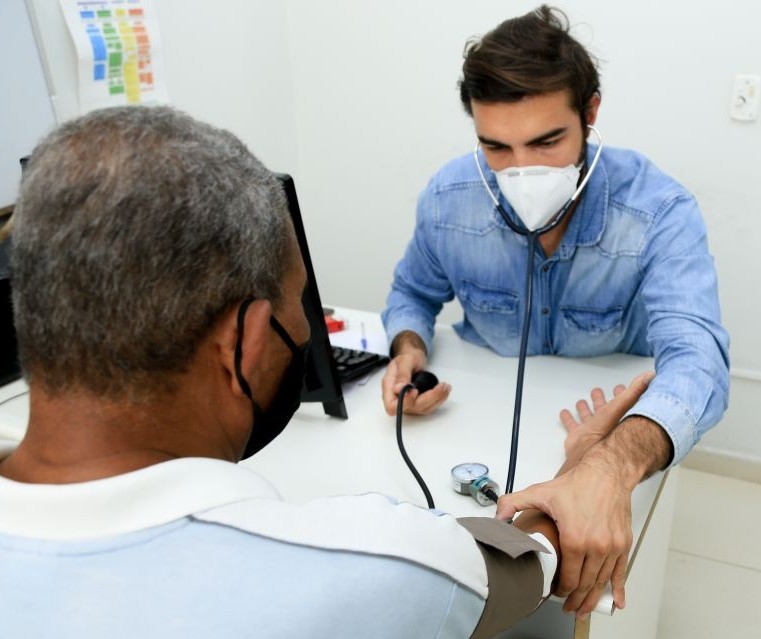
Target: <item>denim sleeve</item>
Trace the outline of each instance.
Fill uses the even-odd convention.
[[[397,333],[407,330],[415,332],[424,342],[429,354],[434,331],[435,319],[444,304],[454,298],[453,288],[441,264],[438,240],[438,199],[435,177],[418,198],[415,230],[403,257],[395,269],[391,290],[387,298],[386,307],[381,315],[390,345]]]
[[[729,390],[729,338],[721,324],[716,274],[712,257],[709,253],[705,226],[697,204],[692,197],[681,195],[664,204],[648,234],[640,265],[643,276],[640,295],[648,314],[648,338],[655,358],[656,376],[643,396],[628,414],[645,416],[657,423],[670,435],[674,448],[673,465],[679,462],[707,430],[719,421],[727,407]]]

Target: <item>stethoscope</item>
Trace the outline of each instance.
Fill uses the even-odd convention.
[[[598,140],[598,147],[589,168],[581,182],[571,197],[545,225],[535,230],[530,230],[514,222],[488,184],[478,156],[480,141],[474,149],[474,159],[484,186],[506,224],[514,232],[527,238],[528,250],[527,268],[525,284],[525,308],[522,326],[517,375],[508,474],[506,482],[506,495],[513,492],[514,480],[517,461],[517,456],[525,365],[532,307],[532,290],[534,257],[537,238],[558,226],[573,207],[589,180],[599,160],[602,149],[602,137],[595,127],[588,125],[589,129],[594,132]]]
[[[514,232],[527,238],[528,252],[525,291],[526,305],[522,324],[514,407],[509,465],[505,494],[513,493],[518,447],[523,386],[532,303],[533,264],[537,238],[558,226],[573,207],[589,180],[599,160],[602,149],[602,137],[595,127],[588,125],[598,138],[598,148],[586,174],[572,196],[545,225],[534,230],[530,230],[514,222],[488,184],[478,156],[480,142],[475,146],[474,157],[483,184],[505,223]],[[466,463],[455,466],[451,471],[452,487],[458,493],[471,496],[481,505],[498,502],[498,485],[488,477],[488,467],[478,463]],[[402,423],[403,403],[405,394],[414,388],[422,393],[439,383],[434,374],[427,371],[420,371],[414,375],[411,382],[403,387],[398,396],[396,423],[397,442],[403,458],[424,493],[429,508],[435,508],[433,498],[424,481],[407,454],[402,439]]]

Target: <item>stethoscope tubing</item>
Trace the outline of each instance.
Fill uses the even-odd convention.
[[[598,137],[599,145],[589,169],[574,193],[546,225],[532,231],[520,225],[516,224],[489,187],[478,157],[479,141],[474,151],[474,156],[481,179],[503,220],[512,231],[527,238],[528,253],[525,286],[525,307],[522,325],[515,393],[510,452],[505,494],[509,494],[513,492],[519,442],[520,423],[526,359],[532,307],[533,277],[533,268],[537,237],[557,227],[573,207],[586,185],[598,163],[602,149],[602,137],[595,127],[587,125]]]

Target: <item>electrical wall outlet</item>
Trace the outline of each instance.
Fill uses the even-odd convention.
[[[761,96],[761,76],[755,75],[743,75],[736,75],[731,99],[730,112],[731,119],[742,121],[755,121],[757,118],[759,103]]]

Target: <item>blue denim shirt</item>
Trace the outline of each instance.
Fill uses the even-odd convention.
[[[621,352],[655,357],[656,377],[630,414],[642,415],[661,425],[672,439],[676,464],[709,428],[718,423],[728,403],[728,336],[720,322],[716,274],[708,246],[704,222],[694,197],[640,154],[628,150],[605,148],[556,251],[549,259],[537,243],[532,286],[533,298],[528,353],[582,357]],[[417,332],[430,351],[435,319],[444,303],[458,297],[465,317],[453,327],[464,340],[490,348],[502,356],[517,356],[519,349],[527,257],[527,239],[510,231],[482,184],[472,153],[447,163],[432,179],[419,198],[415,232],[402,260],[397,265],[383,320],[390,342],[403,329]],[[499,192],[496,181],[481,155],[480,160],[495,195]],[[500,203],[509,214],[515,215],[500,192]],[[596,147],[589,146],[587,159],[590,163]]]

